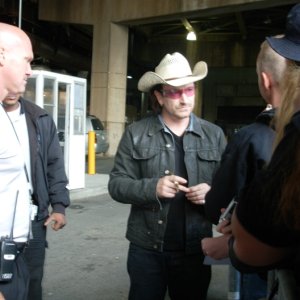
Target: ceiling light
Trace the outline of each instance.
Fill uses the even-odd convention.
[[[187,40],[192,41],[196,41],[197,39],[197,37],[193,27],[190,23],[186,18],[182,18],[181,21],[184,26],[188,32],[187,36],[186,37]]]
[[[192,41],[196,41],[197,39],[197,37],[194,31],[190,31],[190,33],[189,31],[186,37],[187,40]]]

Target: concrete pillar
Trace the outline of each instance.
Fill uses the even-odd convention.
[[[127,27],[108,22],[100,22],[94,26],[92,73],[90,111],[99,117],[107,127],[110,146],[107,155],[114,155],[116,151],[119,141],[124,130],[126,101],[126,83],[127,69],[128,35]]]

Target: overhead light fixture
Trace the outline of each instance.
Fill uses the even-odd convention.
[[[190,31],[190,33],[189,31],[186,37],[187,40],[192,41],[196,41],[197,39],[197,37],[194,31]]]
[[[186,18],[182,18],[181,20],[184,26],[188,32],[187,36],[186,37],[187,40],[192,41],[196,41],[197,39],[197,37],[194,29],[190,23]]]

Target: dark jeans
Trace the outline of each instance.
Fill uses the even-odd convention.
[[[267,280],[266,280],[262,278],[257,274],[242,274],[241,283],[241,299],[244,300],[257,300],[263,298],[265,298],[267,294]]]
[[[128,255],[127,267],[130,278],[130,283],[129,300],[164,300],[167,289],[171,300],[206,300],[207,292],[211,277],[211,267],[202,264],[204,258],[202,254],[186,255],[182,252],[158,252],[144,249],[135,245],[130,244]]]
[[[30,282],[29,287],[28,300],[42,300],[42,280],[44,271],[45,251],[46,246],[47,248],[46,233],[46,228],[44,225],[45,219],[37,222],[37,220],[32,221],[32,227],[33,239],[30,240],[28,248],[27,247],[24,254],[27,263],[30,275]]]

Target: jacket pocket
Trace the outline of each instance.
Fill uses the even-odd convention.
[[[152,148],[146,147],[135,147],[133,151],[133,159],[140,160],[148,160],[153,158],[159,154],[159,149]]]
[[[149,147],[136,147],[133,151],[133,160],[137,161],[139,166],[140,178],[148,178],[159,177],[160,159],[160,153],[159,149],[157,149]]]
[[[195,175],[198,176],[198,182],[205,182],[210,185],[212,181],[212,179],[219,165],[221,158],[219,151],[213,149],[209,149],[205,150],[201,149],[203,150],[197,150],[197,169],[193,168],[195,169]]]
[[[198,158],[203,161],[215,162],[219,162],[221,159],[221,155],[219,151],[214,149],[209,149],[207,150],[198,150],[197,153]]]

